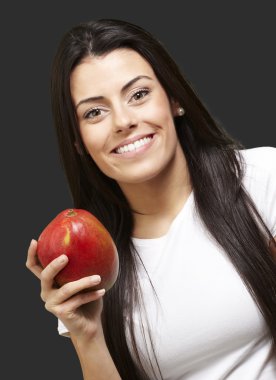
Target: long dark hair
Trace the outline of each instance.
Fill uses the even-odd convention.
[[[200,216],[209,231],[226,252],[264,316],[271,334],[274,349],[276,345],[276,313],[275,296],[276,292],[275,263],[270,252],[268,243],[273,237],[260,216],[252,200],[243,186],[244,164],[240,150],[245,148],[240,142],[233,139],[211,116],[166,50],[151,34],[139,27],[124,21],[107,19],[83,23],[73,28],[63,37],[56,54],[52,68],[51,91],[54,122],[56,127],[62,162],[67,176],[75,207],[87,209],[99,218],[110,232],[118,248],[120,263],[119,277],[113,288],[105,295],[102,319],[106,341],[111,354],[120,374],[123,379],[143,380],[150,379],[143,367],[135,339],[132,313],[138,306],[142,312],[143,303],[137,275],[137,264],[139,257],[132,244],[133,217],[127,200],[116,182],[103,174],[85,151],[80,135],[70,91],[70,74],[85,56],[99,56],[119,48],[129,48],[135,50],[148,61],[169,98],[177,101],[186,109],[185,117],[175,118],[175,126],[188,166],[194,193],[195,205]],[[75,144],[77,144],[81,153],[76,151]]]

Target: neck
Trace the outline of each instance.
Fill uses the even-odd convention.
[[[180,149],[172,161],[162,173],[152,179],[142,183],[128,184],[119,184],[128,201],[133,212],[134,222],[134,227],[133,236],[140,238],[152,238],[161,236],[167,232],[169,226],[184,204],[192,190],[189,173],[185,157],[181,149]]]

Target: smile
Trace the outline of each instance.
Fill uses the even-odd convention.
[[[115,148],[115,153],[120,154],[122,154],[128,152],[132,152],[140,148],[141,147],[146,145],[150,143],[153,138],[153,135],[151,135],[137,140],[129,144],[127,144],[116,149]]]

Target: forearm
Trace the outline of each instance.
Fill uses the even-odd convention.
[[[105,341],[103,337],[99,337],[94,339],[89,342],[84,342],[77,339],[72,336],[71,335],[71,339],[74,346],[78,355],[83,374],[83,380],[122,380],[118,372],[107,347]]]

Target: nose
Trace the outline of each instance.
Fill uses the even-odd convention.
[[[114,131],[117,133],[121,133],[125,131],[126,130],[135,128],[137,125],[137,121],[133,110],[129,109],[129,107],[125,106],[127,107],[119,107],[115,110],[113,111],[113,115]]]

